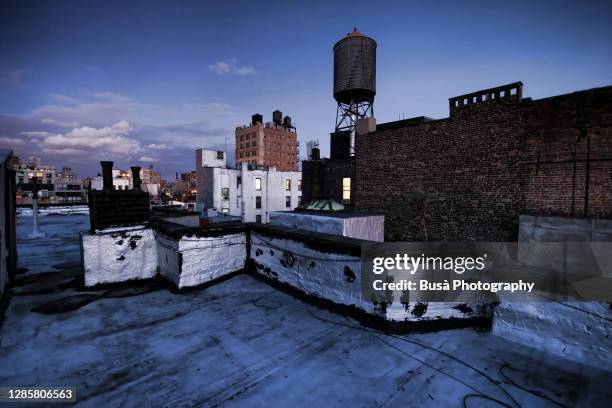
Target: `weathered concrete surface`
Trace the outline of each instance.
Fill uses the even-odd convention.
[[[0,333],[0,385],[73,385],[77,387],[78,406],[88,407],[147,406],[288,406],[383,406],[463,407],[464,398],[470,407],[494,402],[467,395],[481,393],[512,406],[541,407],[553,406],[544,396],[569,407],[607,406],[612,397],[610,364],[596,368],[555,357],[493,335],[468,329],[393,337],[363,330],[351,321],[308,305],[249,277],[241,275],[206,289],[175,294],[162,287],[151,287],[149,292],[135,295],[139,291],[125,289],[101,296],[104,291],[80,292],[70,283],[79,261],[77,229],[89,227],[85,216],[55,217],[43,218],[42,228],[50,235],[50,241],[44,244],[19,241],[20,259],[31,269],[20,277]],[[86,293],[97,298],[75,310],[55,314],[32,313],[30,308],[52,301]],[[34,286],[45,291],[33,294]]]

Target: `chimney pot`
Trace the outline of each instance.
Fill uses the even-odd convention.
[[[141,188],[141,182],[140,173],[141,167],[139,166],[132,166],[131,168],[133,184],[133,190],[140,190]]]
[[[100,163],[102,168],[103,186],[103,190],[110,191],[114,190],[113,189],[113,183],[112,176],[113,162],[111,161],[101,161]]]

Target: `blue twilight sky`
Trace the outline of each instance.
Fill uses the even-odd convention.
[[[56,166],[71,165],[84,176],[97,174],[99,159],[113,159],[119,167],[153,164],[166,177],[194,168],[194,148],[223,148],[226,140],[232,158],[234,126],[249,123],[251,114],[261,112],[267,122],[276,108],[291,116],[297,126],[304,157],[306,140],[319,139],[324,156],[329,152],[329,132],[333,131],[336,109],[332,94],[332,45],[355,27],[378,42],[376,113],[378,123],[422,115],[439,118],[448,116],[448,97],[520,80],[524,82],[524,96],[539,98],[612,84],[612,3],[580,1],[397,1],[224,1],[2,1],[0,12],[0,147],[12,147],[23,160],[33,154]]]

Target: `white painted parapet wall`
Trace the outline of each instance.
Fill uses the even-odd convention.
[[[170,237],[161,232],[157,232],[158,258],[160,275],[173,283],[179,288],[192,287],[207,283],[226,275],[243,269],[246,261],[246,231],[219,236],[190,236]]]
[[[360,239],[378,242],[384,242],[384,215],[363,214],[350,212],[327,212],[275,211],[270,213],[270,225],[282,227],[316,232]]]
[[[152,229],[143,225],[138,226],[111,228],[97,231],[93,233],[81,233],[81,239],[85,286],[93,286],[98,284],[123,282],[131,280],[153,278],[157,272],[157,243]]]
[[[401,303],[402,292],[393,293],[392,301],[374,303],[362,299],[361,274],[361,244],[369,241],[322,233],[257,224],[212,225],[205,227],[190,227],[162,220],[155,220],[148,225],[99,231],[94,234],[82,234],[86,286],[160,276],[181,288],[198,286],[253,266],[254,273],[266,278],[270,282],[330,306],[344,308],[351,313],[356,310],[359,315],[400,326],[406,323],[429,324],[431,329],[442,328],[446,323],[463,325],[469,319],[487,317],[477,305],[459,305],[452,303]]]
[[[254,264],[256,273],[268,279],[288,286],[310,296],[332,302],[340,306],[346,306],[383,319],[388,322],[401,323],[453,321],[460,324],[461,320],[490,317],[489,312],[478,305],[436,302],[424,303],[401,303],[401,292],[393,293],[393,303],[374,303],[362,300],[361,291],[361,244],[368,241],[307,231],[284,229],[268,225],[250,224],[250,256]]]

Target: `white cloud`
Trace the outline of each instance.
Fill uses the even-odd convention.
[[[231,70],[230,65],[226,62],[217,62],[217,63],[210,65],[209,64],[209,69],[213,70],[215,72],[219,75],[225,75],[229,74]]]
[[[146,156],[143,156],[138,159],[142,162],[147,162],[149,163],[156,162],[159,160],[154,158]]]
[[[146,146],[148,149],[157,150],[172,150],[173,148],[164,144],[150,144]]]
[[[238,68],[234,71],[236,75],[241,75],[239,76],[247,75],[256,74],[256,72],[254,68],[250,66],[245,65]]]
[[[19,133],[19,135],[23,135],[30,138],[42,138],[55,135],[55,133],[53,133],[45,131],[24,131]]]
[[[47,118],[45,118],[41,120],[42,125],[43,124],[53,125],[56,126],[70,128],[78,127],[79,123],[74,121],[72,122],[65,122],[53,119]]]
[[[246,65],[238,66],[235,59],[227,61],[220,61],[214,64],[209,65],[209,69],[220,75],[224,76],[229,74],[233,74],[241,76],[248,75],[253,75],[257,73],[254,67]]]
[[[139,141],[127,136],[134,130],[127,121],[121,121],[110,126],[95,128],[86,126],[75,128],[66,133],[54,133],[43,131],[31,131],[21,132],[20,134],[28,137],[37,139],[37,147],[47,154],[70,155],[86,154],[93,151],[97,153],[110,155],[120,157],[124,157],[134,153],[138,153],[144,151]]]
[[[10,147],[14,146],[21,145],[22,141],[21,139],[17,139],[4,136],[3,136],[1,137],[0,138],[0,146],[5,146]]]

